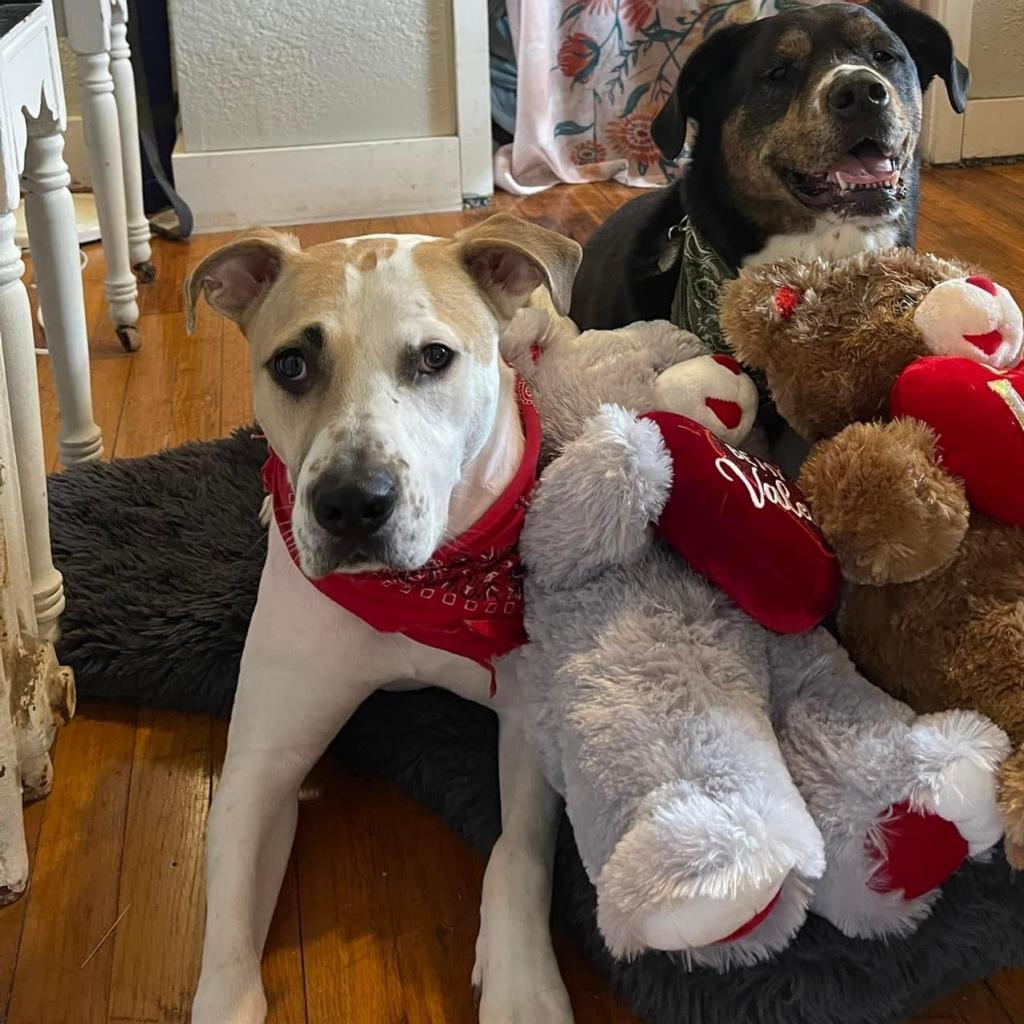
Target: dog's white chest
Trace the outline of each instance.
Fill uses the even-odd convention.
[[[894,224],[867,226],[821,219],[809,233],[771,236],[761,250],[748,256],[743,262],[743,266],[756,266],[793,258],[810,260],[816,258],[837,259],[853,255],[860,252],[879,250],[896,246],[898,237],[898,227]]]

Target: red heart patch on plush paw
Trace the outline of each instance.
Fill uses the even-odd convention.
[[[916,360],[900,375],[891,393],[890,405],[893,416],[917,418],[931,426],[938,436],[943,465],[952,474],[963,479],[968,500],[976,509],[997,520],[1024,527],[1024,419],[1024,369],[998,371],[969,359],[954,357],[926,357]]]
[[[801,491],[775,465],[734,448],[691,419],[670,413],[656,412],[645,415],[658,425],[674,465],[671,495],[656,527],[658,534],[677,550],[691,567],[706,576],[756,621],[778,633],[801,633],[818,625],[834,608],[839,598],[841,575],[836,558],[812,519]]]

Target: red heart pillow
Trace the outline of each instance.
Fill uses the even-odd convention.
[[[673,461],[672,492],[656,528],[659,534],[696,570],[705,575],[756,621],[778,633],[799,633],[817,626],[834,608],[839,598],[841,578],[838,562],[811,518],[801,491],[775,465],[735,449],[692,420],[672,413],[654,412],[644,417],[657,423]]]
[[[916,418],[930,425],[938,435],[943,465],[950,473],[963,479],[967,496],[973,507],[991,517],[1018,526],[1024,526],[1024,369],[998,371],[967,358],[935,356],[919,358],[900,375],[892,391],[890,405],[893,416]]]

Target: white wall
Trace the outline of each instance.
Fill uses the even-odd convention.
[[[975,0],[972,30],[970,65],[973,81],[972,98],[977,99],[1024,96],[1024,0]]]
[[[187,153],[417,138],[456,134],[451,0],[170,0],[184,149]]]
[[[81,105],[75,57],[65,39],[59,37],[60,57],[68,120],[65,138],[64,159],[68,165],[72,180],[72,187],[76,189],[91,188],[91,178],[81,119]]]

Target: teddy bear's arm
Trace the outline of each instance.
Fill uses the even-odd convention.
[[[520,541],[520,552],[532,582],[548,590],[575,588],[606,569],[640,558],[651,542],[650,524],[659,517],[667,499],[672,477],[672,464],[657,425],[617,406],[606,406],[584,426],[584,430],[543,473],[533,496]]]
[[[1024,746],[1015,751],[1001,766],[999,800],[1006,830],[1004,843],[1006,856],[1012,868],[1018,871],[1024,869]]]
[[[937,461],[935,433],[919,421],[908,419],[884,423],[853,424],[835,436],[816,445],[801,471],[800,482],[815,519],[837,554],[845,576],[855,583],[871,585],[908,582],[924,578],[944,566],[954,557],[966,532],[970,512],[962,483],[945,472]]]

